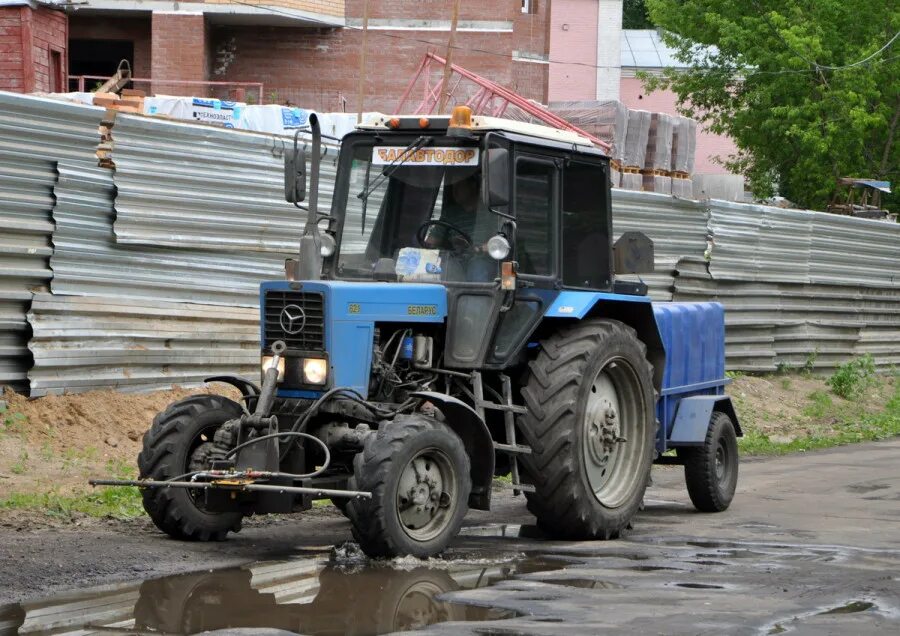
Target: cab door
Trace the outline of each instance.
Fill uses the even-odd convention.
[[[528,338],[541,321],[545,309],[559,293],[559,236],[560,178],[563,159],[519,148],[515,155],[511,213],[515,216],[516,228],[513,258],[518,264],[518,286],[514,302],[500,315],[488,359],[488,366],[502,368],[508,365],[524,345]]]

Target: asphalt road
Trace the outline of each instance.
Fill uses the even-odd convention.
[[[249,528],[224,544],[185,544],[165,539],[142,522],[76,530],[0,531],[0,604],[25,599],[22,604],[0,607],[0,634],[33,631],[54,621],[82,629],[86,624],[169,632],[198,631],[228,626],[262,626],[308,633],[371,633],[433,624],[424,628],[428,633],[529,634],[656,633],[676,634],[900,633],[900,439],[743,463],[733,508],[717,515],[696,513],[689,504],[679,468],[657,468],[641,514],[627,538],[618,541],[565,543],[533,538],[523,500],[503,495],[492,513],[470,513],[466,528],[442,562],[403,562],[373,567],[345,548],[334,553],[329,548],[351,538],[344,518],[326,514]],[[199,570],[204,573],[142,582],[166,574]],[[210,573],[209,569],[255,561],[267,561]],[[84,592],[92,585],[106,585],[102,590]]]

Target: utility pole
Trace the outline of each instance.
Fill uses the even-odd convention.
[[[365,75],[367,55],[367,42],[368,30],[369,8],[369,0],[365,0],[364,5],[363,30],[358,82],[358,123],[362,123],[362,116],[364,108],[365,80]]]
[[[452,54],[454,43],[455,35],[457,28],[460,0],[455,0],[452,15],[451,27],[447,45],[446,62],[444,68],[438,111],[439,116],[445,109],[448,97],[447,91],[450,78],[452,71]]]

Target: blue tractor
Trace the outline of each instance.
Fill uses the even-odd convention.
[[[197,395],[177,402],[155,417],[138,460],[144,508],[160,530],[183,540],[221,540],[250,514],[303,512],[317,499],[330,499],[350,520],[354,537],[367,554],[378,557],[435,555],[455,537],[469,508],[489,510],[493,477],[507,474],[548,536],[571,539],[611,539],[629,528],[642,502],[653,462],[683,464],[689,496],[700,511],[727,509],[736,489],[740,427],[725,389],[723,308],[718,303],[651,303],[645,284],[616,279],[616,274],[653,271],[652,243],[641,233],[626,233],[613,245],[609,158],[581,135],[531,124],[477,116],[460,106],[448,117],[375,117],[342,139],[331,211],[317,210],[322,135],[312,116],[308,198],[305,143],[285,152],[286,200],[308,203],[298,259],[286,262],[286,279],[260,285],[262,387],[240,377],[209,378],[239,387],[242,403],[214,395]]]

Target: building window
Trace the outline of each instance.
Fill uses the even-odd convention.
[[[533,14],[537,13],[537,0],[521,0],[521,12],[525,14]]]
[[[65,70],[63,64],[63,51],[51,48],[49,51],[49,91],[53,93],[60,93],[66,91],[66,80],[64,76]]]

